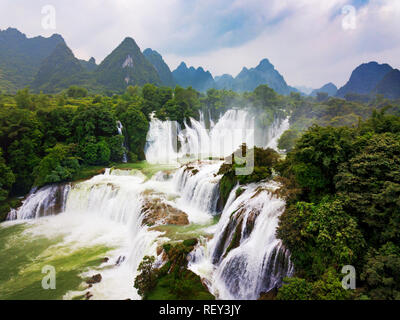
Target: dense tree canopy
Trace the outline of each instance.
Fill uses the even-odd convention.
[[[400,287],[399,261],[400,225],[400,142],[399,117],[385,114],[387,107],[378,112],[373,112],[371,118],[351,128],[343,127],[328,127],[312,126],[301,136],[287,156],[277,167],[283,177],[283,181],[287,190],[287,208],[280,218],[277,234],[291,251],[298,279],[291,279],[281,290],[277,297],[299,299],[312,297],[314,282],[324,280],[325,270],[331,268],[339,275],[342,266],[350,264],[356,267],[359,290],[354,291],[349,297],[380,299],[398,299]]]

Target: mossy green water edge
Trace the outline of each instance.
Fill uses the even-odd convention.
[[[163,232],[163,237],[169,238],[171,242],[178,242],[194,238],[198,238],[202,236],[206,237],[210,235],[209,234],[206,229],[217,224],[220,218],[219,214],[218,216],[213,217],[208,223],[203,224],[191,223],[188,225],[181,226],[179,225],[161,225],[149,228],[152,230]]]
[[[53,300],[62,299],[67,292],[71,290],[82,290],[84,285],[81,274],[90,268],[94,268],[100,265],[105,255],[113,248],[109,248],[102,245],[96,245],[87,247],[71,246],[71,243],[63,243],[63,236],[58,236],[51,238],[39,235],[35,235],[30,232],[33,225],[26,223],[9,225],[0,224],[0,299],[5,300]],[[42,279],[49,273],[42,273],[42,268],[47,265],[54,266],[56,273],[56,289],[42,289]]]

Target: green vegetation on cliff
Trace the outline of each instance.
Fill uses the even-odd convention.
[[[400,257],[400,225],[398,217],[400,204],[400,117],[386,114],[384,109],[379,112],[373,112],[372,117],[365,121],[361,121],[355,127],[326,127],[314,126],[308,129],[300,138],[293,149],[277,167],[283,177],[287,206],[280,219],[277,235],[290,250],[298,279],[289,280],[280,290],[278,298],[284,299],[333,298],[338,299],[344,298],[399,299],[400,275],[396,270]],[[357,273],[357,291],[348,291],[348,295],[344,296],[337,290],[344,275],[340,273],[343,265],[353,265]],[[315,286],[322,282],[327,287],[322,296],[315,294]],[[330,287],[326,279],[333,281]]]
[[[158,269],[154,268],[154,257],[145,257],[137,270],[141,273],[136,277],[134,286],[138,289],[138,293],[144,298],[142,299],[153,300],[214,300],[214,297],[209,293],[207,289],[202,283],[200,277],[195,274],[187,268],[188,261],[187,256],[194,248],[197,243],[197,239],[187,239],[180,243],[173,245],[165,243],[162,249],[166,260],[162,267]]]
[[[228,159],[220,168],[218,174],[223,176],[222,177],[219,183],[219,190],[221,205],[222,208],[228,199],[229,195],[236,185],[246,184],[260,181],[266,179],[271,178],[273,166],[276,164],[279,158],[279,154],[274,150],[269,148],[265,149],[255,147],[247,151],[247,144],[243,144],[240,149],[233,153]],[[252,173],[244,175],[237,173],[237,170],[242,170],[250,170]],[[254,163],[246,163],[247,159],[254,159]],[[239,188],[237,193],[240,194]]]

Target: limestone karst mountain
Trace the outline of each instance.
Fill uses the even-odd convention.
[[[161,82],[162,85],[165,86],[174,87],[175,83],[172,73],[169,67],[165,62],[160,54],[156,51],[149,48],[145,50],[144,49],[143,53],[146,58],[153,66],[156,70],[160,78]]]
[[[105,58],[94,72],[96,81],[100,84],[111,90],[115,90],[119,91],[123,90],[130,85],[143,85],[147,83],[152,83],[158,85],[162,83],[156,70],[150,62],[145,57],[136,43],[132,38],[128,37],[123,40],[123,41],[114,51]]]

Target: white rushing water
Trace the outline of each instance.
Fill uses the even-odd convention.
[[[266,147],[274,149],[278,151],[278,141],[281,136],[285,131],[289,129],[290,126],[289,121],[289,117],[288,117],[282,121],[281,119],[276,119],[272,125],[268,130],[270,139],[266,145]]]
[[[9,214],[7,218],[8,220],[25,219],[39,218],[40,217],[57,214],[65,210],[65,202],[67,198],[70,188],[70,184],[56,184],[50,185],[44,187],[39,190],[32,190],[31,192],[23,202],[22,206],[16,210],[12,210]]]
[[[236,189],[232,191],[224,209],[212,240],[198,247],[192,256],[191,269],[206,279],[211,292],[220,299],[257,299],[262,292],[267,292],[281,283],[283,277],[291,275],[293,268],[287,251],[282,245],[281,241],[275,237],[275,232],[278,222],[279,215],[283,212],[285,205],[284,201],[276,197],[271,193],[278,187],[274,182],[252,184],[245,186],[242,194],[236,198]]]
[[[121,122],[119,121],[117,121],[117,126],[118,134],[122,136],[123,136],[123,126]],[[126,151],[124,151],[122,161],[123,163],[127,163],[127,159],[128,160]],[[125,142],[125,137],[124,140],[122,144],[122,145],[125,149],[126,150],[127,150],[127,146]]]
[[[201,162],[192,163],[182,167],[175,173],[173,180],[175,188],[181,195],[181,196],[177,203],[180,208],[189,214],[189,219],[193,214],[197,219],[192,218],[192,221],[199,223],[204,223],[210,220],[211,215],[217,214],[217,204],[219,195],[218,188],[218,184],[221,176],[216,175],[223,161],[203,161]]]
[[[191,171],[185,172],[182,168],[174,172],[160,172],[148,180],[140,171],[111,170],[107,169],[104,174],[95,176],[89,180],[71,186],[67,184],[48,186],[32,192],[17,211],[10,213],[9,220],[22,220],[29,219],[36,224],[35,232],[40,235],[53,236],[64,235],[63,243],[73,248],[90,247],[96,244],[115,247],[115,250],[106,255],[111,259],[101,271],[102,279],[100,283],[95,284],[89,289],[94,299],[139,299],[133,284],[138,266],[145,255],[156,256],[156,248],[166,239],[162,237],[160,232],[152,231],[143,222],[145,210],[143,208],[144,202],[154,199],[186,212],[190,223],[206,223],[212,220],[212,215],[208,214],[208,202],[210,198],[206,190],[214,191],[217,184],[209,175],[217,170],[221,162],[208,161],[197,166],[199,173],[195,174]],[[68,292],[64,298],[68,299],[86,292]],[[82,276],[89,276],[99,272],[96,270],[90,270]],[[185,192],[193,187],[194,197]],[[63,199],[58,195],[65,191]],[[117,260],[123,261],[116,265]]]
[[[75,184],[63,184],[47,186],[31,193],[20,208],[10,213],[7,219],[36,219],[37,232],[46,235],[64,234],[64,242],[71,246],[89,246],[100,244],[116,248],[107,255],[111,258],[101,270],[102,280],[90,289],[94,299],[140,299],[133,287],[133,283],[139,264],[145,255],[156,255],[157,247],[166,240],[161,233],[153,230],[143,223],[145,202],[156,201],[185,212],[190,223],[207,225],[223,208],[218,208],[219,198],[219,182],[221,178],[218,172],[223,160],[201,160],[156,173],[150,180],[137,170],[126,171],[106,169],[105,173]],[[209,240],[203,239],[191,256],[190,268],[204,279],[212,293],[219,299],[257,299],[261,292],[265,292],[279,285],[282,278],[293,271],[288,252],[275,236],[278,219],[284,208],[285,202],[271,193],[278,186],[273,183],[262,182],[241,187],[242,193],[236,188],[232,191],[217,224],[207,230],[214,236]],[[219,157],[232,154],[243,142],[252,147],[255,139],[260,140],[254,126],[254,116],[244,110],[228,110],[216,123],[210,122],[210,131],[206,130],[203,113],[198,121],[191,119],[190,124],[185,123],[183,131],[176,122],[152,119],[147,139],[146,156],[148,163],[176,163],[184,156]],[[288,120],[276,119],[273,124],[262,133],[261,145],[276,148],[278,138],[288,127]],[[64,298],[71,298],[85,292],[68,292]],[[89,269],[85,275],[91,275],[99,271]],[[118,132],[122,135],[122,125],[118,124]]]
[[[243,142],[250,148],[254,146],[265,147],[269,146],[273,148],[277,148],[277,141],[282,133],[287,129],[289,124],[288,119],[276,119],[270,127],[266,128],[261,128],[256,125],[256,116],[245,110],[235,109],[230,109],[215,123],[211,122],[210,129],[207,130],[203,114],[204,113],[200,113],[200,122],[190,117],[190,125],[186,121],[183,128],[175,121],[162,121],[153,117],[150,124],[145,152],[147,161],[151,163],[159,163],[166,164],[177,163],[179,159],[185,158],[194,159],[205,159],[211,157],[216,158],[225,157],[235,152]]]

